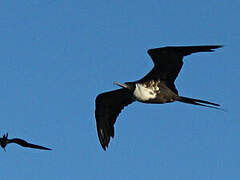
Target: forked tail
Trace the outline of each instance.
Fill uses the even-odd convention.
[[[196,105],[207,107],[217,109],[222,110],[224,110],[218,107],[221,105],[207,101],[202,100],[198,99],[189,98],[180,96],[178,96],[176,100],[180,102],[191,104]],[[210,106],[211,105],[213,106]]]

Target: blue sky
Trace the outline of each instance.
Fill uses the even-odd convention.
[[[1,88],[0,104],[1,134],[8,132],[10,137],[19,137],[31,142],[55,149],[50,152],[23,148],[13,144],[7,146],[7,152],[0,151],[0,179],[17,180],[35,179],[33,180],[52,179],[64,180],[91,179],[111,179],[120,180],[124,179],[207,180],[219,180],[240,179],[239,167],[240,151],[239,85],[239,49],[240,33],[239,10],[240,2],[235,0],[229,1],[205,0],[201,1],[159,1],[155,0],[143,1],[122,1],[51,0],[2,1],[0,8],[0,80]],[[116,134],[107,151],[103,151],[97,137],[94,113],[96,95],[102,92],[116,89],[112,81],[124,82],[139,79],[153,67],[151,59],[146,53],[147,49],[172,45],[204,45],[221,44],[226,45],[212,53],[199,53],[184,58],[184,65],[175,83],[180,95],[207,100],[222,104],[226,112],[178,103],[159,105],[149,105],[135,103],[126,108],[120,115],[115,126]]]

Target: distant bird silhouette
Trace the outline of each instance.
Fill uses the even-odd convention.
[[[6,135],[5,133],[1,139],[0,137],[0,143],[1,147],[5,150],[3,151],[7,151],[5,149],[5,147],[8,145],[6,144],[15,143],[21,146],[25,147],[38,149],[45,150],[50,150],[52,149],[41,146],[29,143],[21,139],[17,138],[12,139],[8,139],[8,132]]]
[[[144,103],[150,103],[159,104],[172,102],[176,101],[218,109],[219,104],[214,103],[207,101],[179,96],[176,88],[174,82],[178,75],[180,71],[183,64],[183,57],[197,52],[212,52],[214,49],[222,47],[221,45],[215,45],[211,46],[186,46],[178,47],[176,46],[150,49],[147,51],[153,61],[154,65],[153,69],[144,77],[142,79],[132,82],[127,82],[123,84],[118,82],[113,83],[123,88],[112,91],[103,93],[98,95],[96,99],[96,106],[95,113],[97,128],[98,136],[101,144],[104,150],[107,148],[110,140],[110,137],[114,138],[114,125],[116,121],[117,117],[123,108],[128,105],[135,101],[138,101]]]

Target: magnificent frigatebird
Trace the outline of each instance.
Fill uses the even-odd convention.
[[[25,147],[38,149],[45,150],[50,150],[52,149],[41,146],[29,143],[24,140],[18,138],[8,139],[8,132],[6,135],[5,133],[1,139],[0,137],[0,144],[1,146],[4,150],[5,152],[5,147],[8,145],[6,144],[15,143],[21,146]]]
[[[127,82],[123,84],[118,82],[113,83],[123,88],[112,91],[103,93],[98,95],[96,99],[96,106],[95,113],[97,128],[98,136],[101,144],[104,150],[107,148],[110,140],[110,137],[114,138],[114,126],[117,117],[123,108],[128,105],[135,101],[138,101],[144,103],[152,103],[159,104],[172,102],[176,101],[218,109],[219,104],[214,103],[207,101],[179,96],[176,88],[174,82],[178,75],[180,71],[183,64],[183,57],[197,52],[212,52],[214,49],[222,47],[221,45],[213,45],[209,46],[173,46],[160,48],[150,49],[147,51],[153,61],[154,65],[153,69],[145,76],[141,79],[133,82]]]

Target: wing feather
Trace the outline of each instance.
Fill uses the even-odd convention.
[[[98,95],[96,99],[96,104],[95,115],[96,119],[97,129],[99,140],[104,150],[107,148],[110,141],[110,137],[114,138],[114,125],[119,114],[124,107],[130,104],[135,101],[132,97],[132,96],[129,90],[125,89],[122,89],[124,88],[112,91],[103,93]]]
[[[38,149],[47,150],[51,150],[51,149],[41,146],[29,143],[24,140],[17,138],[13,138],[15,139],[11,139],[10,138],[9,143],[15,143],[21,146],[25,147]]]
[[[215,50],[214,49],[222,47],[221,45],[212,45],[210,46],[172,46],[160,48],[150,49],[147,51],[154,63],[154,67],[146,76],[139,80],[139,82],[143,82],[149,80],[149,78],[157,80],[160,80],[165,81],[166,85],[177,94],[177,91],[175,87],[174,82],[178,75],[182,67],[183,63],[183,57],[197,52],[212,52]]]

